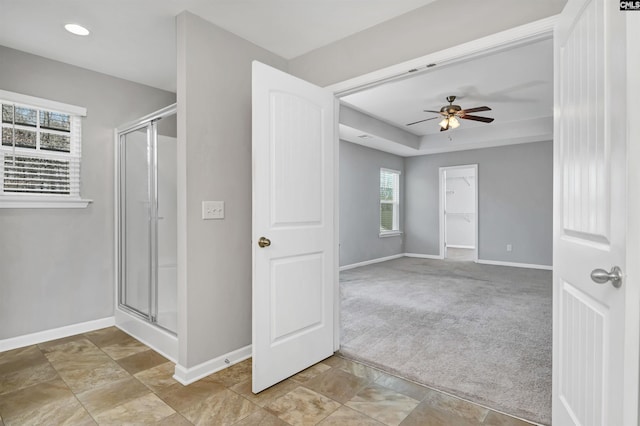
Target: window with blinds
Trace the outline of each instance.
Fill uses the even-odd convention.
[[[85,111],[81,108],[8,92],[0,91],[1,119],[0,170],[0,203],[8,198],[12,200],[23,198],[35,199],[56,198],[80,199],[81,126],[81,118]]]
[[[400,172],[395,170],[381,169],[380,172],[380,234],[391,233],[399,233],[399,227],[399,180]]]

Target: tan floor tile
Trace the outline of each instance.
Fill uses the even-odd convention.
[[[531,426],[532,424],[528,422],[506,415],[492,411],[490,410],[482,424],[492,426]]]
[[[6,426],[17,425],[25,426],[28,425],[71,425],[77,426],[92,425],[96,424],[87,411],[82,406],[75,397],[71,395],[63,399],[43,405],[33,407],[33,409],[21,412],[18,416],[5,416]]]
[[[285,421],[293,425],[306,425],[315,424],[327,417],[341,406],[341,404],[307,388],[300,386],[292,391],[276,399],[266,406],[265,409]]]
[[[208,397],[216,393],[223,392],[226,388],[222,384],[217,382],[200,380],[187,386],[177,384],[167,388],[167,391],[161,394],[161,398],[169,405],[177,411],[182,413],[188,408],[193,405],[200,403]]]
[[[338,368],[359,377],[374,381],[382,375],[382,372],[370,367],[363,364],[357,363],[350,360],[344,359],[340,366]]]
[[[152,368],[164,363],[168,362],[168,360],[153,350],[147,349],[145,351],[117,360],[118,364],[131,374],[135,374],[142,371]]]
[[[5,374],[14,372],[17,370],[40,364],[47,361],[42,352],[36,345],[20,348],[4,352],[0,352],[0,376]]]
[[[72,365],[68,365],[62,370],[58,369],[59,374],[71,389],[74,393],[80,393],[92,389],[103,386],[116,381],[131,378],[131,375],[128,373],[114,361],[109,359],[108,361],[90,368],[86,368],[81,362],[75,370]]]
[[[236,423],[234,423],[234,426],[288,426],[290,425],[277,417],[263,409],[260,409]]]
[[[320,362],[298,373],[291,378],[301,383],[304,383],[322,373],[332,368],[328,365]]]
[[[430,391],[430,389],[402,378],[385,373],[381,373],[381,376],[376,379],[375,383],[393,390],[408,396],[418,401],[422,401]]]
[[[191,426],[194,425],[178,413],[176,413],[168,417],[167,417],[156,423],[156,426]]]
[[[141,397],[129,401],[123,404],[99,414],[95,418],[100,425],[145,424],[154,424],[176,413],[172,408],[167,405],[154,394],[150,393]]]
[[[84,336],[94,343],[97,346],[101,348],[106,346],[110,346],[119,343],[129,340],[131,336],[119,329],[115,327],[106,328],[83,334]]]
[[[196,425],[209,425],[213,424],[220,425],[229,425],[243,419],[260,408],[241,396],[229,390],[225,389],[212,395],[198,403],[189,407],[180,413],[185,416],[184,417]]]
[[[449,411],[446,411],[435,408],[427,403],[423,402],[415,408],[405,420],[401,424],[401,426],[476,426],[482,425],[482,423],[474,420],[467,419]]]
[[[308,388],[324,395],[338,402],[345,403],[355,396],[357,393],[368,385],[369,380],[356,376],[339,369],[333,368],[307,381],[304,386]]]
[[[59,377],[57,372],[45,358],[44,363],[33,365],[29,368],[24,368],[8,373],[0,375],[0,395],[28,387],[35,384],[49,381]]]
[[[159,394],[170,387],[179,383],[173,377],[175,370],[175,365],[171,362],[166,362],[155,367],[136,373],[135,377],[147,386],[151,390]]]
[[[489,410],[483,407],[443,393],[433,390],[429,390],[423,401],[424,403],[428,404],[437,409],[450,412],[467,419],[475,421],[482,422],[488,414]]]
[[[251,379],[229,388],[237,393],[238,393],[262,408],[275,399],[291,391],[299,386],[299,383],[291,380],[286,380],[275,385],[257,394],[252,393],[252,381]]]
[[[382,426],[383,424],[359,412],[344,406],[342,406],[318,424],[318,426],[341,426],[345,425],[354,426]]]
[[[339,356],[334,355],[322,361],[324,364],[329,365],[329,366],[334,368],[338,368],[345,364],[345,359]]]
[[[66,369],[91,369],[112,359],[109,357],[90,341],[86,339],[80,339],[47,348],[42,351],[51,364],[59,371]]]
[[[58,378],[47,382],[41,383],[9,393],[0,396],[0,414],[5,422],[9,424],[11,419],[20,417],[24,414],[35,410],[39,407],[59,402],[74,396],[73,393],[61,379]]]
[[[70,342],[76,340],[86,339],[83,334],[74,335],[66,337],[45,342],[38,344],[38,347],[45,352],[51,349],[56,346]]]
[[[77,397],[84,406],[94,417],[99,414],[122,404],[128,401],[150,393],[149,389],[134,378],[130,377],[124,379],[112,382],[99,387],[92,388],[86,391],[76,394]]]
[[[144,351],[149,350],[149,348],[143,344],[132,338],[113,345],[107,346],[102,347],[101,349],[114,360],[118,360]]]
[[[235,385],[243,382],[250,378],[252,373],[252,363],[251,359],[247,359],[218,372],[206,377],[203,380],[207,381],[212,380],[221,383],[230,388]]]
[[[345,405],[363,413],[381,422],[390,426],[399,425],[420,402],[384,387],[377,385],[371,385],[361,391]]]

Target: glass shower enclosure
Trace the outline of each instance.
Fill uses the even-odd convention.
[[[122,313],[135,318],[173,335],[177,334],[177,204],[176,181],[176,106],[172,105],[157,112],[117,129],[116,141],[117,161],[118,282],[117,286],[119,315],[116,320],[126,324],[122,328],[133,334],[155,333],[152,329],[137,325],[132,332],[126,329],[127,319]],[[153,337],[135,335],[141,340],[153,345]]]

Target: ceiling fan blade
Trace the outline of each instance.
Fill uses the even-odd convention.
[[[485,111],[489,111],[492,109],[486,106],[483,106],[479,107],[465,109],[460,112],[464,114],[469,113]]]
[[[440,114],[444,114],[443,115],[445,114],[441,112],[443,111],[426,110],[422,110],[425,112]]]
[[[494,121],[494,118],[482,117],[473,115],[469,115],[465,114],[466,115],[461,115],[460,118],[465,119],[476,121],[478,121],[486,123],[490,123]]]
[[[408,126],[416,124],[427,121],[433,120],[440,117],[431,117],[433,118],[429,118],[425,119],[410,123],[406,124],[406,126]]]

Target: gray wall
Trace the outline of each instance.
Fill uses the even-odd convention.
[[[115,127],[175,102],[175,94],[112,77],[0,46],[0,89],[76,105],[88,108],[82,123],[82,152],[81,195],[94,201],[85,209],[0,209],[0,339],[8,338],[68,325],[112,316],[114,311],[114,153],[113,131]]]
[[[552,201],[553,145],[551,141],[405,158],[405,252],[432,255],[439,255],[439,167],[478,163],[479,241],[478,259],[546,265],[552,265]],[[506,244],[513,244],[513,252],[506,252]]]
[[[360,262],[403,253],[403,236],[379,237],[380,222],[379,217],[379,184],[380,168],[387,168],[400,171],[400,229],[404,230],[403,216],[404,210],[404,158],[365,147],[345,141],[340,141],[340,267]]]
[[[179,365],[188,368],[251,344],[251,288],[252,264],[251,237],[252,213],[251,122],[251,61],[255,60],[286,70],[286,61],[186,11],[177,17],[178,36],[178,190],[183,195],[178,200],[178,243]],[[202,221],[200,203],[204,200],[221,200],[225,202],[225,219]]]
[[[451,0],[447,1],[437,1],[386,22],[380,24],[291,60],[289,66],[289,72],[321,86],[332,84],[408,60],[416,58],[540,19],[557,14],[562,10],[566,0],[537,0],[533,1],[495,0],[474,1],[464,0]]]

